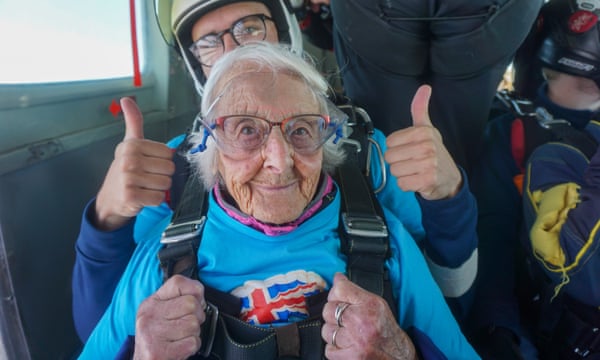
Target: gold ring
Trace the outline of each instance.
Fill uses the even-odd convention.
[[[337,304],[334,315],[338,327],[343,327],[342,320],[342,315],[343,313],[350,304],[349,303],[345,303],[341,302]]]

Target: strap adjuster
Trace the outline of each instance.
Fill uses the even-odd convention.
[[[205,310],[206,319],[202,326],[202,332],[201,336],[202,340],[202,344],[200,350],[197,352],[203,357],[208,357],[211,353],[216,333],[217,322],[219,314],[219,310],[216,306],[209,302],[206,302],[207,306]]]
[[[170,244],[175,243],[189,239],[199,235],[201,232],[206,221],[206,216],[202,216],[200,219],[176,224],[171,223],[165,230],[162,235],[160,242],[163,244]]]
[[[600,345],[600,328],[595,327],[587,329],[585,333],[580,335],[578,341],[579,344],[573,350],[574,353],[584,358],[588,356],[592,351],[598,350],[598,346]]]
[[[386,224],[380,216],[364,216],[348,215],[345,211],[342,215],[342,220],[344,228],[348,235],[353,235],[372,238],[388,237],[388,232]]]
[[[538,122],[542,127],[546,129],[550,129],[555,126],[563,125],[570,126],[571,124],[570,122],[564,119],[557,119],[552,116],[546,109],[542,107],[538,107],[536,110],[536,118]]]

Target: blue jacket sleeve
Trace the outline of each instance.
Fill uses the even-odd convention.
[[[578,150],[568,145],[559,143],[548,143],[535,150],[526,167],[525,190],[523,202],[526,227],[529,231],[529,246],[533,256],[555,285],[555,294],[563,291],[585,304],[596,306],[600,305],[600,286],[596,277],[600,271],[600,254],[598,248],[600,241],[600,181],[600,150],[589,160]]]
[[[457,195],[450,199],[429,201],[417,196],[423,214],[422,220],[426,235],[423,245],[424,253],[430,270],[434,278],[441,289],[453,313],[459,320],[464,318],[471,307],[473,295],[473,286],[477,273],[478,254],[477,249],[478,240],[476,231],[477,217],[477,208],[475,198],[470,191],[466,173],[461,169],[463,180],[463,185]]]
[[[149,221],[136,222],[140,218],[159,218],[170,211],[164,202],[160,207],[146,207],[133,219],[123,227],[111,232],[103,232],[95,229],[92,222],[95,200],[94,198],[85,208],[75,249],[76,255],[72,281],[73,316],[76,330],[81,340],[85,342],[110,303],[115,289],[136,247],[136,239],[141,237],[148,229],[143,225],[153,223]],[[166,145],[174,149],[178,147],[186,136],[182,134],[169,141]]]
[[[93,227],[91,220],[93,215],[95,200],[91,200],[86,207],[82,219],[80,231],[75,247],[76,256],[72,279],[72,303],[73,317],[77,333],[80,339],[85,342],[110,303],[117,284],[136,246],[133,238],[134,220],[128,222],[123,228],[110,232],[103,232]]]
[[[450,199],[431,201],[426,200],[412,192],[405,192],[398,188],[395,178],[391,176],[387,178],[385,186],[378,197],[382,204],[392,210],[424,251],[427,262],[434,278],[441,289],[456,318],[462,318],[470,307],[472,295],[472,288],[477,272],[477,236],[476,232],[477,210],[475,199],[469,188],[466,173],[461,169],[463,184],[457,195]],[[378,156],[372,156],[371,174],[374,185],[378,188],[384,182]],[[373,137],[379,145],[383,154],[386,150],[385,137],[380,131],[376,130]],[[390,175],[389,164],[385,164],[385,173]],[[419,209],[422,216],[417,216]],[[406,214],[408,209],[410,216]]]

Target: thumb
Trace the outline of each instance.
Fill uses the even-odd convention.
[[[122,97],[120,102],[124,116],[125,122],[125,140],[130,139],[144,139],[143,124],[143,118],[142,114],[137,105],[133,99],[126,97]]]
[[[411,113],[413,121],[413,126],[430,126],[432,125],[428,109],[432,90],[429,85],[421,85],[417,90],[413,98],[411,105]]]

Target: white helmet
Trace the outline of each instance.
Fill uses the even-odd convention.
[[[302,50],[302,37],[299,25],[293,12],[299,1],[289,0],[155,0],[155,12],[160,29],[166,42],[177,49],[181,55],[195,83],[198,93],[202,95],[205,77],[200,64],[187,48],[192,44],[191,33],[192,27],[199,17],[219,7],[238,2],[253,1],[265,4],[269,9],[278,30],[279,42],[291,44],[294,49]]]

